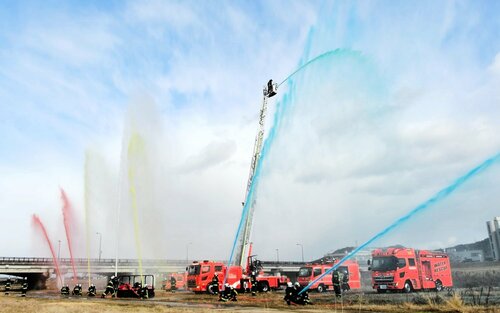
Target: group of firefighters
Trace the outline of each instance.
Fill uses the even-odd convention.
[[[312,304],[307,290],[306,290],[297,282],[294,284],[288,282],[285,291],[284,301],[289,305],[293,303],[303,305]],[[348,273],[336,270],[332,274],[332,281],[336,297],[342,297],[342,292],[350,289],[348,282],[349,280]],[[226,283],[222,292],[220,292],[219,301],[227,302],[228,301],[237,301],[237,297],[238,293],[235,288]],[[212,279],[209,288],[212,294],[219,295],[219,279],[217,274],[215,274]],[[252,288],[251,289],[252,296],[255,296],[258,288],[258,282],[256,272],[252,271],[250,276]],[[171,282],[171,287],[173,291],[175,288],[175,277],[174,279],[174,283]]]
[[[21,286],[21,296],[24,297],[26,296],[28,289],[28,284],[27,277],[25,277],[22,279]],[[5,283],[5,295],[9,295],[11,291],[12,287],[12,284],[15,282],[9,277],[8,277]]]
[[[284,301],[289,305],[292,303],[303,305],[312,304],[309,298],[308,292],[297,282],[293,285],[289,281],[285,290],[285,294]],[[343,292],[350,289],[348,282],[349,280],[349,276],[347,272],[340,271],[335,269],[332,274],[332,282],[334,289],[335,294],[337,298],[341,297]]]
[[[109,280],[104,291],[101,296],[101,298],[106,298],[108,295],[115,299],[117,292],[118,288],[119,280],[116,276],[112,276]],[[140,282],[136,282],[130,290],[135,293],[138,298],[144,299],[148,299],[149,297],[147,284],[142,285]],[[71,294],[77,296],[83,296],[82,288],[82,284],[76,284]],[[87,296],[91,297],[95,297],[98,293],[94,284],[90,284],[89,288],[88,286]],[[60,291],[62,296],[70,296],[70,289],[67,284],[62,287]]]
[[[304,305],[311,304],[307,290],[303,291],[303,287],[297,282],[294,284],[288,282],[285,292],[284,299],[289,306],[292,303]],[[219,301],[227,302],[228,301],[237,301],[237,297],[238,293],[235,288],[227,283],[225,284],[222,292],[219,292],[219,278],[216,273],[211,280],[210,288],[212,293],[219,296]],[[332,281],[336,297],[341,297],[343,291],[350,289],[348,284],[349,276],[346,272],[335,270],[332,274]],[[104,298],[109,295],[114,298],[117,292],[119,281],[117,277],[112,276],[100,298]],[[136,282],[131,290],[135,292],[138,298],[144,299],[148,299],[148,292],[147,283],[143,287],[140,282]],[[258,289],[257,269],[253,269],[250,276],[252,296],[255,296]],[[21,296],[25,297],[28,289],[27,277],[22,280],[21,289]],[[81,284],[76,284],[71,293],[72,295],[79,296],[83,295]],[[94,284],[90,284],[86,295],[90,297],[95,297],[97,293],[96,288]],[[9,295],[13,281],[9,277],[5,284],[5,295]],[[64,285],[61,289],[61,295],[70,296],[70,289],[68,285]],[[171,276],[170,283],[172,292],[177,289],[175,276]]]

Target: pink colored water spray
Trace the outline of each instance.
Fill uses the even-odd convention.
[[[45,227],[38,216],[35,214],[33,214],[32,219],[33,223],[37,228],[41,230],[46,241],[50,249],[50,250],[53,260],[56,272],[56,274],[59,279],[60,285],[62,285],[62,277],[60,273],[58,261],[56,257],[54,249],[52,244],[49,238]]]

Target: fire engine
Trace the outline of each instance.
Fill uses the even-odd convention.
[[[306,286],[317,277],[324,273],[339,261],[336,259],[333,263],[309,264],[304,266],[299,269],[298,277],[298,281],[301,286]],[[347,285],[343,285],[343,290],[358,289],[361,287],[359,266],[357,262],[350,260],[346,260],[337,270],[347,274],[348,280]],[[330,273],[321,278],[318,282],[314,283],[309,289],[315,289],[319,294],[331,287],[333,290],[332,274]]]
[[[407,293],[416,290],[431,289],[439,291],[446,287],[453,287],[450,263],[449,257],[446,253],[426,250],[417,250],[410,248],[388,248],[386,249],[377,249],[372,252],[372,262],[368,261],[369,268],[372,273],[372,283],[373,287],[377,292],[394,291],[399,290]]]
[[[154,275],[123,275],[117,277],[118,284],[117,291],[117,297],[122,298],[140,298],[140,287],[143,283],[147,285],[148,293],[148,297],[152,299],[155,295],[154,280]]]
[[[186,289],[187,274],[186,272],[180,273],[174,273],[176,272],[165,275],[165,279],[162,282],[162,289],[167,290],[171,290],[171,279],[172,275],[175,278],[176,282],[176,286],[177,290],[182,290]]]
[[[245,271],[241,266],[230,266],[226,283],[243,292],[248,290],[252,287],[250,279],[250,275],[253,270],[257,271],[258,290],[264,292],[274,289],[277,289],[287,284],[290,280],[284,275],[270,275],[263,272],[258,260],[255,259],[254,256],[249,256],[248,266]],[[217,274],[219,283],[218,290],[222,290],[223,279],[227,271],[227,266],[222,262],[205,260],[200,262],[194,261],[188,268],[187,285],[189,290],[198,293],[206,292],[210,294],[214,293],[212,281],[213,277]]]
[[[230,265],[228,270],[226,265],[221,262],[209,261],[194,262],[188,268],[188,289],[195,292],[207,292],[212,293],[211,288],[211,280],[217,272],[219,279],[219,289],[220,291],[227,272],[227,283],[243,292],[251,287],[250,276],[252,271],[256,271],[260,291],[278,288],[289,281],[285,276],[265,275],[262,270],[258,265],[260,262],[251,256],[251,245],[250,240],[253,218],[254,206],[254,202],[247,204],[249,208],[244,221],[242,231],[238,239],[238,243],[236,247],[235,260],[234,265]],[[263,90],[263,99],[259,119],[259,128],[255,140],[254,147],[247,184],[245,200],[247,198],[259,162],[264,138],[265,120],[267,109],[267,100],[275,95],[278,86],[270,80],[267,85]]]

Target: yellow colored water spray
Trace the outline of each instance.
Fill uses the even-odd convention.
[[[90,235],[89,204],[89,192],[90,184],[89,182],[90,178],[89,171],[90,154],[88,150],[85,153],[84,176],[84,200],[86,232],[86,249],[87,261],[88,281],[89,287],[91,283],[91,279],[90,250]]]
[[[134,132],[131,136],[128,147],[128,167],[129,189],[131,197],[132,208],[133,212],[134,231],[138,260],[139,272],[141,279],[141,284],[144,285],[143,276],[142,259],[142,255],[140,239],[139,224],[139,218],[137,202],[137,195],[135,183],[136,177],[137,163],[133,161],[137,161],[137,156],[144,153],[144,141],[140,135]]]

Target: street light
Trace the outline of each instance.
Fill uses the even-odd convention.
[[[100,264],[101,259],[102,249],[101,250],[102,245],[101,247],[102,241],[102,234],[100,232],[96,232],[96,235],[99,235],[99,256],[98,260]]]
[[[301,250],[302,262],[304,262],[304,256],[303,245],[299,243],[296,244],[296,245],[301,247]]]
[[[189,245],[193,244],[190,242],[186,244],[186,262],[188,265],[189,261],[188,261],[189,259]]]
[[[276,250],[277,258],[277,262],[279,262],[279,249],[278,248],[274,249]]]

